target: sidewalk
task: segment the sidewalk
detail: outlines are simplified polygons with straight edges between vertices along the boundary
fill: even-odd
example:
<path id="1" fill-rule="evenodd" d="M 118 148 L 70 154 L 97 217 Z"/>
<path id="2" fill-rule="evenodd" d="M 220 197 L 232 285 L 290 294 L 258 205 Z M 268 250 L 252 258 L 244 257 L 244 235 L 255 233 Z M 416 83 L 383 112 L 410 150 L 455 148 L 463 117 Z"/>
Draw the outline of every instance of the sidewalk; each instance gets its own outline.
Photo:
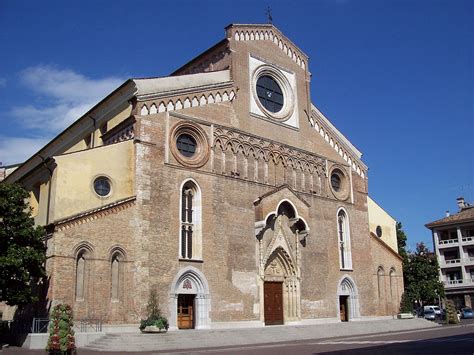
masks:
<path id="1" fill-rule="evenodd" d="M 78 355 L 93 355 L 105 352 L 112 354 L 131 352 L 152 352 L 181 351 L 220 347 L 226 347 L 284 342 L 296 342 L 311 339 L 324 339 L 340 337 L 415 330 L 440 327 L 438 324 L 421 319 L 397 320 L 358 321 L 354 322 L 310 325 L 284 326 L 276 326 L 257 328 L 225 329 L 213 330 L 186 330 L 170 332 L 163 334 L 108 334 L 103 338 L 91 343 L 87 348 L 78 350 Z M 28 350 L 16 348 L 4 349 L 0 354 L 44 354 L 44 350 Z"/>

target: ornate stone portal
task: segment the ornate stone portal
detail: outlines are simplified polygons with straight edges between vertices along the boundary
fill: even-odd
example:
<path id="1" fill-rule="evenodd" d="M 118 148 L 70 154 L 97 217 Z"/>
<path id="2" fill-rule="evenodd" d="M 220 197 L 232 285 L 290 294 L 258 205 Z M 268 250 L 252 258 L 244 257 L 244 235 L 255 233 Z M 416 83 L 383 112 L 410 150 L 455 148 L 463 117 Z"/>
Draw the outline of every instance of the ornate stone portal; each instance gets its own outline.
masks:
<path id="1" fill-rule="evenodd" d="M 301 255 L 300 250 L 305 244 L 308 231 L 306 225 L 302 219 L 298 218 L 295 211 L 289 213 L 283 209 L 276 214 L 273 214 L 268 217 L 264 228 L 258 231 L 257 235 L 259 256 L 259 284 L 261 305 L 260 310 L 260 317 L 262 322 L 266 322 L 266 312 L 271 305 L 265 305 L 264 302 L 271 298 L 266 298 L 264 284 L 267 282 L 282 282 L 282 300 L 283 306 L 281 323 L 298 322 L 301 318 L 300 296 L 301 266 Z"/>

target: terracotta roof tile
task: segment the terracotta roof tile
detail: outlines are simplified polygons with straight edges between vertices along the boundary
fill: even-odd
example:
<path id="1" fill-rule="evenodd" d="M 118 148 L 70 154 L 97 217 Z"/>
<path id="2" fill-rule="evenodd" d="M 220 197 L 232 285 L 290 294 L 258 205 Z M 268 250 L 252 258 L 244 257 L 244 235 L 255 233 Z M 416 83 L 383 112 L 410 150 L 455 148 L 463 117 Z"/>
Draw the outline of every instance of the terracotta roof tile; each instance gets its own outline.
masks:
<path id="1" fill-rule="evenodd" d="M 474 222 L 474 206 L 470 206 L 463 209 L 459 212 L 457 213 L 443 218 L 429 223 L 424 226 L 430 229 L 434 227 L 440 226 L 460 223 L 467 222 L 471 221 Z"/>

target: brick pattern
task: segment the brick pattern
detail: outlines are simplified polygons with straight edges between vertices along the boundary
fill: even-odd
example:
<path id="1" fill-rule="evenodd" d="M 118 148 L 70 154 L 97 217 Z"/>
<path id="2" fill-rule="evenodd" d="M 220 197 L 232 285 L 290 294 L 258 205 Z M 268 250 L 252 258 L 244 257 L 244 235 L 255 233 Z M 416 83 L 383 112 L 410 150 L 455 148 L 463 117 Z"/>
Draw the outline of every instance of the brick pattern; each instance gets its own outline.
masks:
<path id="1" fill-rule="evenodd" d="M 110 323 L 135 323 L 143 316 L 150 290 L 157 290 L 163 313 L 172 315 L 170 295 L 174 278 L 185 266 L 193 266 L 204 274 L 209 285 L 211 303 L 209 316 L 212 322 L 239 321 L 262 321 L 262 291 L 259 285 L 258 242 L 255 233 L 255 224 L 276 208 L 281 199 L 290 200 L 307 223 L 310 231 L 306 244 L 299 250 L 301 319 L 336 318 L 339 314 L 337 289 L 345 274 L 354 280 L 359 294 L 360 314 L 364 316 L 387 315 L 394 312 L 403 288 L 400 260 L 373 240 L 369 234 L 367 207 L 367 177 L 351 173 L 351 196 L 342 202 L 329 193 L 327 170 L 323 162 L 320 172 L 324 179 L 324 188 L 316 194 L 296 186 L 297 194 L 289 188 L 277 189 L 288 182 L 275 171 L 276 180 L 270 184 L 225 171 L 216 171 L 213 158 L 195 170 L 182 165 L 169 153 L 170 127 L 180 121 L 188 121 L 199 125 L 213 145 L 216 126 L 225 127 L 302 151 L 312 152 L 316 156 L 342 166 L 350 174 L 349 165 L 303 117 L 310 115 L 309 87 L 310 73 L 303 69 L 297 57 L 275 49 L 275 42 L 264 40 L 242 40 L 238 40 L 229 37 L 230 54 L 223 56 L 231 69 L 236 94 L 232 101 L 182 108 L 178 113 L 164 110 L 151 114 L 135 116 L 134 133 L 135 140 L 134 163 L 136 202 L 126 208 L 57 230 L 49 241 L 49 256 L 47 267 L 50 278 L 49 298 L 56 302 L 73 303 L 76 318 L 91 318 Z M 295 73 L 297 81 L 297 91 L 300 126 L 298 131 L 249 116 L 249 88 L 248 59 L 250 53 Z M 179 218 L 180 185 L 188 178 L 194 179 L 202 192 L 202 260 L 179 260 L 180 223 Z M 339 269 L 337 225 L 337 210 L 343 206 L 350 221 L 353 270 Z M 86 269 L 86 295 L 84 301 L 74 301 L 75 261 L 78 249 L 83 244 L 91 249 Z M 124 250 L 122 295 L 117 303 L 111 301 L 111 254 L 115 246 Z M 395 268 L 397 293 L 392 299 L 387 298 L 387 276 L 384 282 L 384 296 L 379 299 L 377 273 L 378 266 L 382 266 L 388 276 L 390 268 Z M 261 196 L 267 196 L 261 204 L 254 203 Z M 183 72 L 198 70 L 191 66 L 184 68 Z"/>

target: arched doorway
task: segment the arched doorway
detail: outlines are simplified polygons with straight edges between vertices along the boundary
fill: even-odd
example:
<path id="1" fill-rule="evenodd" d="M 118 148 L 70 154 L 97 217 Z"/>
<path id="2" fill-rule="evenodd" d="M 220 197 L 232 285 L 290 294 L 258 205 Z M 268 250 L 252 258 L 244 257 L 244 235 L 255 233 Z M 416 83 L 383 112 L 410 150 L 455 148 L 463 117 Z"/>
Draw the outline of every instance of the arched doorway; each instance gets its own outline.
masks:
<path id="1" fill-rule="evenodd" d="M 276 206 L 273 202 L 267 201 L 260 207 L 265 207 L 268 211 L 264 218 L 255 222 L 255 233 L 257 245 L 257 257 L 259 261 L 259 278 L 258 282 L 260 305 L 260 319 L 265 325 L 280 324 L 298 324 L 301 320 L 301 298 L 300 294 L 302 251 L 306 246 L 310 230 L 304 218 L 299 215 L 294 203 L 287 199 L 282 199 Z M 296 201 L 305 208 L 310 207 L 303 200 Z M 281 188 L 276 192 L 280 193 Z"/>
<path id="2" fill-rule="evenodd" d="M 287 252 L 281 247 L 277 247 L 268 259 L 265 269 L 264 278 L 264 317 L 265 325 L 271 325 L 284 324 L 284 322 L 298 319 L 299 289 L 299 281 L 297 277 L 295 268 L 291 259 Z"/>
<path id="3" fill-rule="evenodd" d="M 170 329 L 208 329 L 210 326 L 209 312 L 210 308 L 210 297 L 208 283 L 203 273 L 195 267 L 189 266 L 180 271 L 175 277 L 171 285 L 169 306 L 170 308 Z"/>
<path id="4" fill-rule="evenodd" d="M 357 289 L 353 280 L 347 274 L 341 280 L 338 285 L 337 295 L 338 297 L 338 313 L 341 321 L 350 321 L 360 317 L 359 309 L 359 298 Z"/>

